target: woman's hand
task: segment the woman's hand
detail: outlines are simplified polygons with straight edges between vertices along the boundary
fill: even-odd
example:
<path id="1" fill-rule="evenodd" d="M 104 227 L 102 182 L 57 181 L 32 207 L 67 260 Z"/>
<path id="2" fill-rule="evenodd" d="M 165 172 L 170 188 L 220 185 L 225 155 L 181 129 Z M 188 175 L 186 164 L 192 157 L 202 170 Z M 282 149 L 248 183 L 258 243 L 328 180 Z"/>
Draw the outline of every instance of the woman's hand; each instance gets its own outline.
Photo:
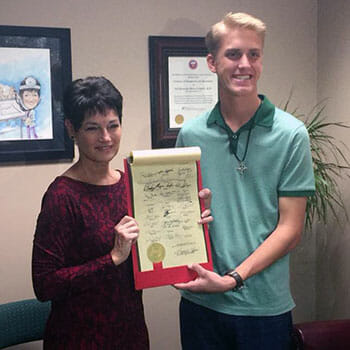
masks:
<path id="1" fill-rule="evenodd" d="M 211 212 L 210 208 L 211 200 L 212 197 L 211 192 L 208 188 L 203 188 L 199 193 L 199 197 L 204 203 L 205 210 L 201 213 L 201 218 L 198 222 L 199 224 L 203 224 L 212 222 L 214 220 L 212 216 L 211 217 Z"/>
<path id="2" fill-rule="evenodd" d="M 118 224 L 114 228 L 116 233 L 114 246 L 110 254 L 115 265 L 119 265 L 127 259 L 130 253 L 131 247 L 136 241 L 138 237 L 139 232 L 139 228 L 137 223 L 135 219 L 129 216 L 124 216 Z"/>

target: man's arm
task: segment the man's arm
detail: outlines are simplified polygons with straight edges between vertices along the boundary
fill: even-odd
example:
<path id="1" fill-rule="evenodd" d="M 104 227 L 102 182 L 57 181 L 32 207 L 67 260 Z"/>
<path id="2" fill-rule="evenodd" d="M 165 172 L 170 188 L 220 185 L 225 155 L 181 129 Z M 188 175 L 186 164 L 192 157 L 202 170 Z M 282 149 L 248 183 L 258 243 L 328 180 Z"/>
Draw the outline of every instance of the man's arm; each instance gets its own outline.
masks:
<path id="1" fill-rule="evenodd" d="M 279 219 L 277 227 L 263 243 L 249 256 L 238 266 L 232 266 L 239 274 L 243 280 L 245 280 L 263 270 L 292 250 L 297 245 L 300 240 L 304 224 L 305 212 L 307 197 L 279 197 Z M 235 280 L 229 276 L 220 276 L 214 272 L 206 270 L 198 264 L 193 264 L 188 267 L 194 271 L 199 275 L 196 279 L 187 283 L 180 283 L 175 285 L 176 288 L 189 290 L 195 292 L 224 292 L 233 289 L 236 284 Z"/>

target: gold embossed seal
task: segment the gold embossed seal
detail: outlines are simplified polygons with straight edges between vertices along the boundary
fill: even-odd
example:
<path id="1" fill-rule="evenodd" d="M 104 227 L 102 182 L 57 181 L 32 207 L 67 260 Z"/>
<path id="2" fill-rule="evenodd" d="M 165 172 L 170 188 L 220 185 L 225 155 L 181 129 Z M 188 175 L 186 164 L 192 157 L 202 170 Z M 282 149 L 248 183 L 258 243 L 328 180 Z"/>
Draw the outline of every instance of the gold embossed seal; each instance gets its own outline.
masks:
<path id="1" fill-rule="evenodd" d="M 159 243 L 152 243 L 147 249 L 147 256 L 150 261 L 154 263 L 158 263 L 163 261 L 165 257 L 165 249 L 163 245 Z"/>
<path id="2" fill-rule="evenodd" d="M 178 123 L 178 125 L 183 123 L 184 121 L 184 116 L 180 114 L 179 114 L 175 116 L 175 121 L 177 125 Z"/>

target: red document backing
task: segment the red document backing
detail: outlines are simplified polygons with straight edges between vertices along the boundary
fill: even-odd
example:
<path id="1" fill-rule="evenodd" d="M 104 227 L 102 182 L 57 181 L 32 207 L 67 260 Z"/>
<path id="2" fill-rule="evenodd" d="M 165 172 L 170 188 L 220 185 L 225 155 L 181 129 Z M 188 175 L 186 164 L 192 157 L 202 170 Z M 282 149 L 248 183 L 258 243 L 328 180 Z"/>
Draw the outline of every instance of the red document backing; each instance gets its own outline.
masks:
<path id="1" fill-rule="evenodd" d="M 188 269 L 187 265 L 183 265 L 167 268 L 163 268 L 162 263 L 153 263 L 153 270 L 145 271 L 140 271 L 137 246 L 137 243 L 132 246 L 132 252 L 133 267 L 135 286 L 136 290 L 184 282 L 187 282 L 196 278 L 197 274 L 195 272 Z M 132 192 L 132 179 L 129 166 L 127 159 L 124 159 L 124 165 L 127 193 L 128 211 L 128 215 L 133 217 Z M 211 250 L 208 229 L 208 224 L 203 224 L 203 230 L 206 246 L 206 250 L 208 261 L 200 264 L 203 267 L 208 270 L 213 270 Z M 196 160 L 197 170 L 197 177 L 198 191 L 202 189 L 202 181 L 200 167 L 200 162 Z M 204 201 L 200 200 L 201 211 L 204 211 Z"/>

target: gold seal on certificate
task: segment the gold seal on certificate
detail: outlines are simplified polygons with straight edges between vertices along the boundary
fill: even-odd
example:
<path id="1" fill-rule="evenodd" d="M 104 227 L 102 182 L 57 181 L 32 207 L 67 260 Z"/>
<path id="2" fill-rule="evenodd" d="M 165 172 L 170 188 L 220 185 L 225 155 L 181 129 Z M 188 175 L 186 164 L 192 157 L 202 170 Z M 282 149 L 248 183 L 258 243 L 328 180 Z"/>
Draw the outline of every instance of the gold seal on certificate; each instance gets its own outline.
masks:
<path id="1" fill-rule="evenodd" d="M 147 249 L 147 256 L 150 261 L 154 263 L 158 263 L 163 261 L 165 257 L 165 249 L 163 245 L 159 243 L 152 243 Z"/>
<path id="2" fill-rule="evenodd" d="M 184 116 L 180 114 L 178 114 L 177 116 L 176 114 L 175 120 L 176 124 L 183 124 L 184 120 Z"/>

